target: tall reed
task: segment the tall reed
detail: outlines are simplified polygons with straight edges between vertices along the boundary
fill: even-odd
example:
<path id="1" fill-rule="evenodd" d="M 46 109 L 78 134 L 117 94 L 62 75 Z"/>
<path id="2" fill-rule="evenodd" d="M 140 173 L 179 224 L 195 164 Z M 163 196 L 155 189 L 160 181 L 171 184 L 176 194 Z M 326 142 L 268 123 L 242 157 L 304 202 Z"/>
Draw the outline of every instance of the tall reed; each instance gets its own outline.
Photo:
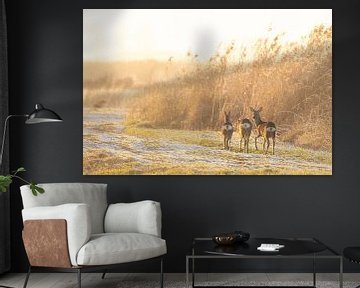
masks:
<path id="1" fill-rule="evenodd" d="M 92 82 L 83 82 L 87 92 L 95 91 L 100 82 L 105 83 L 104 87 L 122 87 L 121 92 L 133 87 L 136 95 L 126 102 L 126 106 L 129 110 L 127 120 L 131 122 L 146 123 L 155 128 L 162 128 L 200 130 L 206 129 L 219 130 L 223 120 L 223 111 L 232 111 L 233 120 L 251 117 L 250 106 L 263 107 L 263 119 L 275 122 L 279 128 L 278 132 L 281 140 L 307 147 L 332 150 L 332 27 L 317 26 L 302 42 L 286 44 L 281 44 L 281 35 L 266 39 L 259 39 L 252 50 L 239 47 L 232 43 L 222 52 L 212 56 L 207 62 L 199 62 L 197 56 L 189 52 L 187 63 L 172 61 L 159 66 L 156 75 L 166 72 L 163 77 L 155 77 L 156 81 L 140 81 L 123 79 L 119 82 L 107 80 L 99 80 Z M 114 100 L 102 93 L 103 99 L 111 99 L 110 106 L 114 107 Z M 116 103 L 120 106 L 124 107 L 125 103 Z M 123 83 L 127 81 L 128 88 Z"/>

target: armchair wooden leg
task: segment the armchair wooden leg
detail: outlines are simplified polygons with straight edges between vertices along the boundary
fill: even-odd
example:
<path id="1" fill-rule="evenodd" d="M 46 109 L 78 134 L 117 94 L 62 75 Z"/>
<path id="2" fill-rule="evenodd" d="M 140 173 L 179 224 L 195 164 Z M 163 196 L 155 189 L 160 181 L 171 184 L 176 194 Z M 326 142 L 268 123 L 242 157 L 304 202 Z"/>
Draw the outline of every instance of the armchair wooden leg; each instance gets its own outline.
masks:
<path id="1" fill-rule="evenodd" d="M 164 286 L 163 282 L 164 282 L 163 267 L 163 257 L 161 257 L 160 268 L 161 268 L 160 275 L 160 287 L 163 288 Z"/>
<path id="2" fill-rule="evenodd" d="M 103 274 L 102 275 L 101 279 L 104 279 L 107 272 L 107 270 L 104 270 Z"/>
<path id="3" fill-rule="evenodd" d="M 77 276 L 78 288 L 81 288 L 81 269 L 77 269 Z"/>
<path id="4" fill-rule="evenodd" d="M 31 265 L 30 265 L 27 273 L 23 287 L 24 288 L 28 287 L 27 286 L 28 281 L 31 273 Z"/>

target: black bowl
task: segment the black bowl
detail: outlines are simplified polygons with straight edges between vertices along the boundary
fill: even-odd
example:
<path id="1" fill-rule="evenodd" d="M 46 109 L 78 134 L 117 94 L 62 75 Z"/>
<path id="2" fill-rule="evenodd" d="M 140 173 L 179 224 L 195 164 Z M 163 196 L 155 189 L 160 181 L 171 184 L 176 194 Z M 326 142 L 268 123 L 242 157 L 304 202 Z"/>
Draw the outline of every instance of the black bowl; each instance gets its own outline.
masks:
<path id="1" fill-rule="evenodd" d="M 235 231 L 231 233 L 236 235 L 236 240 L 237 238 L 236 242 L 244 242 L 248 240 L 249 240 L 250 236 L 251 235 L 247 232 L 241 231 Z"/>

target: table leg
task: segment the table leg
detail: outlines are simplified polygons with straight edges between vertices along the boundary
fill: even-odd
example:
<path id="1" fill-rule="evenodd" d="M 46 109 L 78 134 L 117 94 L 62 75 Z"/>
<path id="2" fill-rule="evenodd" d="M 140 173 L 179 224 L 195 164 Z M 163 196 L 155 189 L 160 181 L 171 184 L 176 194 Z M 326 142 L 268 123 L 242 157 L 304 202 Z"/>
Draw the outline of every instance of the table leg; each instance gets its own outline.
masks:
<path id="1" fill-rule="evenodd" d="M 340 269 L 339 273 L 340 271 L 339 276 L 339 287 L 342 288 L 343 288 L 343 257 L 340 257 Z"/>
<path id="2" fill-rule="evenodd" d="M 192 287 L 194 288 L 195 286 L 195 258 L 192 258 Z"/>
<path id="3" fill-rule="evenodd" d="M 316 257 L 314 253 L 313 260 L 313 286 L 316 287 Z"/>
<path id="4" fill-rule="evenodd" d="M 195 252 L 194 248 L 193 246 L 192 253 L 192 257 L 193 255 L 192 260 L 192 287 L 194 288 L 195 286 L 195 256 L 194 258 Z"/>
<path id="5" fill-rule="evenodd" d="M 186 255 L 186 288 L 190 287 L 189 286 L 189 259 Z"/>

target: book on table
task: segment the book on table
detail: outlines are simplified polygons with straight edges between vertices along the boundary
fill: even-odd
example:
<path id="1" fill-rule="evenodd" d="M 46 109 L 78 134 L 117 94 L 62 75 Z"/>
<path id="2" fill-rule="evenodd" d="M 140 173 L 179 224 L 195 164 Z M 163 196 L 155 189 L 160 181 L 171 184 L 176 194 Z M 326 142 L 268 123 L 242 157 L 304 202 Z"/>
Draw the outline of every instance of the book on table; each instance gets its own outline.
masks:
<path id="1" fill-rule="evenodd" d="M 276 244 L 263 243 L 258 247 L 256 248 L 261 251 L 266 251 L 273 252 L 280 251 L 278 250 L 285 247 L 284 245 Z"/>

